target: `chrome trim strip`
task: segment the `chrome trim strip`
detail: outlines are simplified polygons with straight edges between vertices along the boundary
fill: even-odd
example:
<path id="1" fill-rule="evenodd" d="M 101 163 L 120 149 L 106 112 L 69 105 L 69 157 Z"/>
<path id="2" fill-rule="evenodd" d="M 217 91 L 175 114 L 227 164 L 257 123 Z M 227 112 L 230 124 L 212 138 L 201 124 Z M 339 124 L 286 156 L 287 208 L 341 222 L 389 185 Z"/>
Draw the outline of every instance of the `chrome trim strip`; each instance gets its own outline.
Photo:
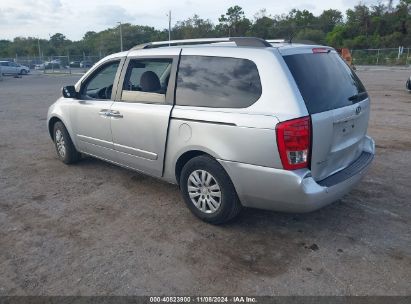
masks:
<path id="1" fill-rule="evenodd" d="M 180 120 L 183 121 L 194 122 L 205 123 L 221 125 L 234 126 L 238 126 L 234 123 L 225 122 L 215 121 L 204 120 L 192 119 L 184 118 L 174 117 L 170 117 L 170 119 Z"/>
<path id="2" fill-rule="evenodd" d="M 139 149 L 134 148 L 127 146 L 122 145 L 114 143 L 114 149 L 120 152 L 121 152 L 135 156 L 136 156 L 151 160 L 156 160 L 158 157 L 159 156 L 155 153 Z"/>
<path id="3" fill-rule="evenodd" d="M 107 148 L 113 149 L 113 143 L 108 141 L 97 139 L 95 138 L 82 135 L 77 135 L 77 138 L 81 141 L 88 143 L 95 144 L 93 145 L 101 146 Z"/>

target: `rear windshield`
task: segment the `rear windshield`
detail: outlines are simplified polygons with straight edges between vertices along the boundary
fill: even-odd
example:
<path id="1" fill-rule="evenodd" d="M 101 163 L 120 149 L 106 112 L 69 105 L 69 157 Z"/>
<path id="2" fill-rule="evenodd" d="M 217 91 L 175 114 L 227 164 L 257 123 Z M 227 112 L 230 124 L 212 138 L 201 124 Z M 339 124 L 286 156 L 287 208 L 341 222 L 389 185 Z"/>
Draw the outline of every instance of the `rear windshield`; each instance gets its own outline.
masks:
<path id="1" fill-rule="evenodd" d="M 345 63 L 337 53 L 332 52 L 326 53 L 307 53 L 284 56 L 284 59 L 296 82 L 307 107 L 309 113 L 313 114 L 351 105 L 367 98 L 368 96 L 362 83 L 352 70 Z"/>

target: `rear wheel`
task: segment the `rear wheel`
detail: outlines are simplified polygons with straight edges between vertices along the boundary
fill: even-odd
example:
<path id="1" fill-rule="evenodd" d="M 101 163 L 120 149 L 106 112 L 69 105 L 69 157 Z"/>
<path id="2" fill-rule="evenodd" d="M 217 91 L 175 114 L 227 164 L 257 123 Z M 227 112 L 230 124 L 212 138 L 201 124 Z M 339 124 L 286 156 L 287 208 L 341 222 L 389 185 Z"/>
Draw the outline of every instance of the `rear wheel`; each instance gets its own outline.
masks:
<path id="1" fill-rule="evenodd" d="M 62 122 L 59 121 L 54 124 L 53 133 L 54 141 L 57 154 L 60 160 L 66 164 L 71 164 L 77 162 L 80 158 L 80 153 L 76 149 L 70 138 L 69 134 L 67 130 Z"/>
<path id="2" fill-rule="evenodd" d="M 214 224 L 222 224 L 232 219 L 238 215 L 242 208 L 234 187 L 228 175 L 220 164 L 215 160 L 208 156 L 199 156 L 188 161 L 182 170 L 180 178 L 180 186 L 185 202 L 192 213 L 204 221 Z"/>
<path id="3" fill-rule="evenodd" d="M 406 83 L 406 87 L 408 91 L 409 90 L 411 93 L 411 79 L 408 79 Z"/>
<path id="4" fill-rule="evenodd" d="M 27 71 L 24 69 L 23 68 L 20 72 L 21 75 L 27 75 Z"/>

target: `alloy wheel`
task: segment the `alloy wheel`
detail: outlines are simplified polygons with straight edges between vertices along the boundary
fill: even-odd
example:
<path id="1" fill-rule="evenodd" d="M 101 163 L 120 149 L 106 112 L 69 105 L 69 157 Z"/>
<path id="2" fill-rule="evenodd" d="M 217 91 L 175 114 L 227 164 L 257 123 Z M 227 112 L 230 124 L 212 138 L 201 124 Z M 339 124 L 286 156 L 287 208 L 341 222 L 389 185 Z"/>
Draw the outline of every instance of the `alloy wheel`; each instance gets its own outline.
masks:
<path id="1" fill-rule="evenodd" d="M 62 158 L 64 158 L 66 154 L 66 150 L 64 138 L 62 133 L 61 130 L 56 130 L 55 137 L 56 146 L 59 154 Z"/>
<path id="2" fill-rule="evenodd" d="M 190 198 L 195 207 L 201 211 L 208 214 L 217 212 L 216 211 L 220 208 L 222 196 L 220 187 L 216 179 L 208 172 L 204 170 L 194 170 L 190 175 L 187 182 L 188 192 Z"/>

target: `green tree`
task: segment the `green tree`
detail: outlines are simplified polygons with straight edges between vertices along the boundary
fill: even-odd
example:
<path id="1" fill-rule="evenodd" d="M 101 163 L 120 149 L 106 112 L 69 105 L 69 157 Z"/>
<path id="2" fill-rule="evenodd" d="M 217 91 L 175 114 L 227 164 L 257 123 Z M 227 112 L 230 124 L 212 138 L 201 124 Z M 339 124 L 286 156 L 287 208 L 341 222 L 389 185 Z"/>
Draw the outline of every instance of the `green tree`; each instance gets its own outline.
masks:
<path id="1" fill-rule="evenodd" d="M 370 29 L 370 24 L 371 20 L 370 9 L 366 5 L 360 4 L 355 6 L 353 10 L 348 9 L 346 13 L 347 15 L 347 20 L 346 25 L 351 36 L 355 36 L 362 35 L 368 36 Z"/>
<path id="2" fill-rule="evenodd" d="M 225 14 L 221 15 L 216 26 L 209 20 L 196 15 L 185 20 L 178 21 L 172 30 L 172 39 L 181 39 L 220 36 L 255 36 L 265 38 L 288 38 L 293 37 L 297 40 L 309 40 L 319 43 L 325 43 L 335 47 L 364 48 L 397 48 L 398 46 L 411 47 L 411 0 L 399 0 L 394 8 L 392 0 L 386 5 L 382 3 L 370 6 L 361 3 L 346 11 L 345 16 L 337 10 L 329 9 L 324 11 L 318 16 L 307 10 L 294 9 L 286 14 L 272 16 L 264 9 L 256 12 L 252 23 L 245 15 L 243 9 L 239 6 L 229 7 Z M 119 25 L 99 32 L 89 31 L 78 41 L 71 41 L 61 33 L 57 33 L 51 36 L 49 40 L 40 39 L 41 50 L 45 56 L 58 55 L 99 55 L 103 56 L 120 50 L 120 36 Z M 148 42 L 168 39 L 168 29 L 159 29 L 148 26 L 126 23 L 122 25 L 124 49 L 128 49 L 137 44 Z M 0 40 L 0 56 L 6 58 L 12 58 L 16 56 L 38 56 L 38 39 L 33 37 L 17 37 L 12 40 Z"/>
<path id="3" fill-rule="evenodd" d="M 0 40 L 0 57 L 8 57 L 10 55 L 9 50 L 13 43 L 11 41 L 7 40 Z"/>
<path id="4" fill-rule="evenodd" d="M 343 25 L 336 25 L 333 30 L 326 35 L 326 44 L 329 45 L 339 48 L 344 47 L 344 40 L 346 36 L 346 27 Z"/>
<path id="5" fill-rule="evenodd" d="M 269 38 L 277 38 L 273 36 L 274 34 L 274 21 L 272 17 L 267 15 L 266 9 L 262 9 L 254 15 L 254 21 L 251 27 L 250 32 L 251 35 L 257 37 L 266 39 Z"/>
<path id="6" fill-rule="evenodd" d="M 308 29 L 303 29 L 299 31 L 295 37 L 295 40 L 302 42 L 321 44 L 325 44 L 325 34 L 322 30 L 314 29 L 306 28 Z"/>
<path id="7" fill-rule="evenodd" d="M 307 10 L 305 10 L 301 11 L 296 9 L 292 9 L 288 15 L 288 19 L 293 21 L 293 22 L 297 28 L 308 27 L 312 27 L 316 25 L 316 18 L 312 13 Z"/>
<path id="8" fill-rule="evenodd" d="M 217 26 L 217 31 L 224 36 L 224 35 L 233 36 L 245 36 L 248 31 L 250 30 L 251 24 L 250 20 L 246 18 L 243 10 L 240 6 L 236 6 L 228 8 L 227 12 L 223 15 L 221 15 L 219 19 L 219 23 Z"/>
<path id="9" fill-rule="evenodd" d="M 194 16 L 186 20 L 180 21 L 173 27 L 172 34 L 173 39 L 183 39 L 198 38 L 213 37 L 215 34 L 214 27 L 213 23 L 209 20 L 201 19 L 198 15 L 194 15 Z"/>
<path id="10" fill-rule="evenodd" d="M 341 12 L 337 10 L 331 9 L 322 12 L 317 21 L 319 26 L 319 29 L 326 33 L 327 33 L 333 30 L 336 25 L 341 25 L 343 22 L 343 16 Z"/>

